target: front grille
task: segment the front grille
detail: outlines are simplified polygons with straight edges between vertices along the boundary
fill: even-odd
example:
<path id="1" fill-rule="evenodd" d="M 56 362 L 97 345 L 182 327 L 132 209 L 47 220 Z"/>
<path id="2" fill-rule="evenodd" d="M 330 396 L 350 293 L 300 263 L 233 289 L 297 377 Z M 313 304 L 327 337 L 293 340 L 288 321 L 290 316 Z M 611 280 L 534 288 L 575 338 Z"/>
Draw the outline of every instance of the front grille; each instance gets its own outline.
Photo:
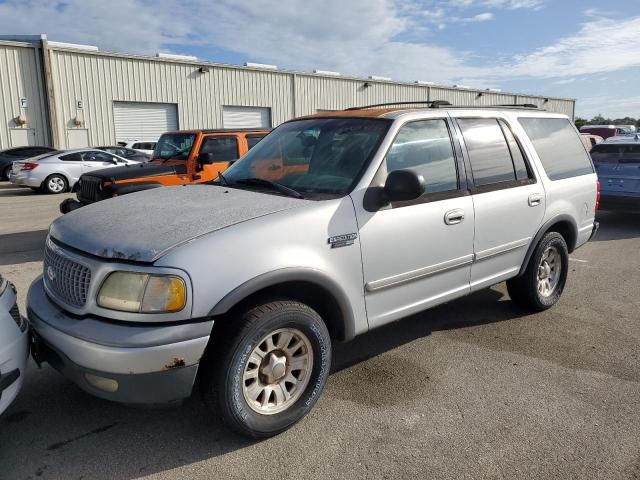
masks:
<path id="1" fill-rule="evenodd" d="M 43 274 L 45 283 L 48 288 L 54 295 L 67 304 L 77 307 L 81 307 L 85 305 L 88 292 L 91 280 L 91 272 L 89 268 L 70 259 L 60 254 L 50 247 L 47 241 L 44 254 L 44 270 Z"/>
<path id="2" fill-rule="evenodd" d="M 18 305 L 14 304 L 12 308 L 10 310 L 10 314 L 21 331 L 25 330 L 27 325 L 25 320 L 24 320 L 20 314 Z"/>
<path id="3" fill-rule="evenodd" d="M 100 190 L 102 179 L 96 177 L 90 176 L 82 176 L 80 182 L 78 189 L 78 198 L 81 202 L 86 203 L 92 203 L 100 200 Z"/>

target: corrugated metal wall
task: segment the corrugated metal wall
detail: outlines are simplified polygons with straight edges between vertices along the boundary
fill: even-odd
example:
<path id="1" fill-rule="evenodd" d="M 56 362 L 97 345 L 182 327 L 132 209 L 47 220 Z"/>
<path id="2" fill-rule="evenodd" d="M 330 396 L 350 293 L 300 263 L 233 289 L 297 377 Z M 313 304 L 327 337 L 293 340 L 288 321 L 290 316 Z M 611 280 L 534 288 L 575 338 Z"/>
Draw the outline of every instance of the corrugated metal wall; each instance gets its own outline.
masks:
<path id="1" fill-rule="evenodd" d="M 107 144 L 115 142 L 113 111 L 113 101 L 173 103 L 177 105 L 179 128 L 222 128 L 222 110 L 225 105 L 239 106 L 270 107 L 273 127 L 293 117 L 315 113 L 319 110 L 337 110 L 355 106 L 396 101 L 448 100 L 453 104 L 475 105 L 510 104 L 519 101 L 542 104 L 541 97 L 523 97 L 487 91 L 480 95 L 478 91 L 432 86 L 256 69 L 112 54 L 55 48 L 50 50 L 52 81 L 54 90 L 56 123 L 58 127 L 58 146 L 65 147 L 69 131 L 86 127 L 90 144 Z M 573 115 L 573 102 L 566 100 L 551 100 L 544 105 L 547 109 Z M 205 73 L 198 72 L 201 65 L 206 65 L 209 70 Z M 83 110 L 77 110 L 77 100 L 82 100 Z"/>
<path id="2" fill-rule="evenodd" d="M 33 130 L 33 143 L 46 146 L 49 142 L 44 99 L 44 91 L 40 55 L 40 50 L 32 44 L 0 41 L 0 116 L 3 120 L 0 124 L 0 149 L 12 147 L 11 136 L 11 130 L 21 128 Z M 23 128 L 14 121 L 21 115 L 26 118 L 27 123 Z M 27 99 L 27 108 L 21 108 L 20 101 L 21 96 Z"/>

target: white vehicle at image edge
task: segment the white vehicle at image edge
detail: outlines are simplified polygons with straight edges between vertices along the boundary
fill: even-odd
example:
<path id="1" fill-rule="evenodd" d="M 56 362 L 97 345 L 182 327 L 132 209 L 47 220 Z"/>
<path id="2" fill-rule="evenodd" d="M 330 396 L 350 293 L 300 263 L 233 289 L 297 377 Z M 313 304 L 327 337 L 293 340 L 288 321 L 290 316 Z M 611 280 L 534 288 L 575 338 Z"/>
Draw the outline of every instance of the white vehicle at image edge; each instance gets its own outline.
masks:
<path id="1" fill-rule="evenodd" d="M 124 165 L 139 165 L 141 162 L 124 158 L 101 150 L 87 148 L 53 152 L 23 161 L 14 162 L 9 178 L 12 183 L 37 189 L 52 194 L 62 193 L 73 189 L 80 176 L 84 173 Z"/>
<path id="2" fill-rule="evenodd" d="M 207 406 L 231 428 L 249 437 L 268 437 L 288 429 L 312 408 L 324 388 L 330 371 L 333 341 L 344 341 L 391 322 L 506 280 L 511 300 L 535 312 L 550 308 L 559 300 L 567 280 L 569 253 L 587 242 L 596 231 L 597 179 L 590 157 L 569 117 L 528 108 L 458 108 L 435 103 L 425 109 L 362 108 L 303 117 L 280 125 L 211 184 L 138 192 L 71 212 L 52 223 L 45 246 L 43 275 L 30 286 L 27 300 L 36 358 L 47 361 L 81 388 L 103 398 L 128 403 L 175 402 L 189 396 L 197 385 Z"/>
<path id="3" fill-rule="evenodd" d="M 14 286 L 0 275 L 0 414 L 2 414 L 17 395 L 22 385 L 29 352 L 28 327 L 26 320 L 21 316 L 16 301 L 16 291 Z"/>

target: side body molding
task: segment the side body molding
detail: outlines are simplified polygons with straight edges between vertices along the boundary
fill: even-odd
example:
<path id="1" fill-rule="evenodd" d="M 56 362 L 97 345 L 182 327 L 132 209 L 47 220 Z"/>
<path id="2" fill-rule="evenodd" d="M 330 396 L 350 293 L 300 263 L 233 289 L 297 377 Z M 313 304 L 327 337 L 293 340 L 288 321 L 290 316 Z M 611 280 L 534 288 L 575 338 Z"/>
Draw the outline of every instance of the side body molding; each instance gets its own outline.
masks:
<path id="1" fill-rule="evenodd" d="M 324 289 L 334 298 L 342 314 L 344 340 L 351 340 L 355 335 L 355 319 L 349 298 L 341 286 L 327 274 L 317 269 L 301 267 L 287 267 L 262 274 L 238 286 L 227 294 L 214 306 L 209 315 L 214 316 L 224 314 L 244 299 L 257 292 L 266 288 L 289 282 L 308 282 Z"/>
<path id="2" fill-rule="evenodd" d="M 518 277 L 523 275 L 532 256 L 540 240 L 551 226 L 557 223 L 562 222 L 568 223 L 571 227 L 574 239 L 577 238 L 578 229 L 574 219 L 568 215 L 559 215 L 549 220 L 542 225 L 533 239 L 530 244 L 525 257 L 519 273 L 518 272 Z M 575 245 L 575 240 L 572 244 L 567 243 L 569 253 L 573 252 Z"/>

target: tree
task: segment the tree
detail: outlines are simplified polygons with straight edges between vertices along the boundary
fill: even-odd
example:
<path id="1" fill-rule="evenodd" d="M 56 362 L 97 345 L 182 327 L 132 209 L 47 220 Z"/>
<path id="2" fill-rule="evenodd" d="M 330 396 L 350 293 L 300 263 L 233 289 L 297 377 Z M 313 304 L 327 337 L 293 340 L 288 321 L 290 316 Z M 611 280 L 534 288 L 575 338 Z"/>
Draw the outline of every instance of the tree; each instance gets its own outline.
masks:
<path id="1" fill-rule="evenodd" d="M 587 120 L 579 117 L 578 116 L 575 120 L 575 124 L 578 129 L 587 124 L 588 122 Z"/>

